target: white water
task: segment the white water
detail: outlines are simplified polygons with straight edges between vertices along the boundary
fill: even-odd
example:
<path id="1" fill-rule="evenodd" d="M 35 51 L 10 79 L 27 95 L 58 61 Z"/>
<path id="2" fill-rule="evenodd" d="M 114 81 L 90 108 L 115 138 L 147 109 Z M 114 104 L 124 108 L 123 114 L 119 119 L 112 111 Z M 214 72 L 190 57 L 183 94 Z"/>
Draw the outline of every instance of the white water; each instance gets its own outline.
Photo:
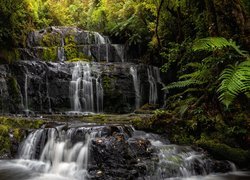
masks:
<path id="1" fill-rule="evenodd" d="M 66 59 L 65 55 L 65 51 L 64 47 L 65 45 L 63 37 L 61 39 L 61 47 L 58 47 L 57 53 L 58 55 L 58 59 L 60 62 L 64 62 Z"/>
<path id="2" fill-rule="evenodd" d="M 107 62 L 109 62 L 109 59 L 108 54 L 110 41 L 109 40 L 106 36 L 106 38 L 101 35 L 100 33 L 96 32 L 94 32 L 95 43 L 97 46 L 98 51 L 97 53 L 97 57 L 98 61 L 104 60 L 102 59 L 101 58 L 101 45 L 105 45 L 106 61 Z"/>
<path id="3" fill-rule="evenodd" d="M 71 143 L 71 137 L 76 129 L 71 129 L 65 132 L 60 129 L 63 127 L 58 127 L 54 128 L 47 129 L 47 136 L 48 140 L 44 147 L 42 146 L 41 142 L 46 134 L 46 130 L 41 129 L 36 131 L 32 132 L 24 142 L 20 151 L 19 155 L 20 159 L 17 160 L 17 164 L 31 170 L 41 173 L 37 175 L 35 179 L 62 179 L 83 180 L 87 177 L 87 170 L 89 154 L 89 146 L 91 141 L 95 136 L 97 132 L 90 132 L 85 127 L 81 130 L 87 133 L 85 135 L 85 140 L 74 144 Z M 42 150 L 40 154 L 36 152 L 38 149 Z M 36 157 L 38 157 L 39 161 L 35 160 Z"/>
<path id="4" fill-rule="evenodd" d="M 93 76 L 91 68 L 89 63 L 80 62 L 76 62 L 74 67 L 73 70 L 72 75 L 72 79 L 70 83 L 70 95 L 72 111 L 79 112 L 102 112 L 103 102 L 103 90 L 101 81 L 99 75 L 98 76 L 98 77 Z"/>
<path id="5" fill-rule="evenodd" d="M 115 49 L 117 53 L 117 54 L 121 60 L 122 63 L 125 62 L 125 46 L 121 44 L 112 44 L 112 45 Z"/>
<path id="6" fill-rule="evenodd" d="M 161 82 L 160 71 L 158 67 L 149 66 L 147 69 L 148 78 L 149 86 L 150 84 L 149 91 L 149 104 L 157 104 L 158 100 L 158 84 L 163 85 L 162 80 Z"/>
<path id="7" fill-rule="evenodd" d="M 90 155 L 90 148 L 92 144 L 92 140 L 97 137 L 100 138 L 100 137 L 104 138 L 106 135 L 102 136 L 102 129 L 106 126 L 90 126 L 90 124 L 85 124 L 86 126 L 80 126 L 80 124 L 76 124 L 68 129 L 67 126 L 59 126 L 52 128 L 39 129 L 32 132 L 23 143 L 19 152 L 19 159 L 16 160 L 0 161 L 0 180 L 82 180 L 89 179 L 88 169 Z M 211 174 L 212 170 L 209 165 L 212 160 L 207 157 L 204 153 L 195 151 L 190 147 L 170 144 L 158 135 L 141 131 L 137 131 L 132 127 L 125 130 L 123 126 L 116 126 L 124 137 L 141 142 L 140 139 L 147 139 L 155 149 L 154 153 L 157 158 L 150 159 L 150 164 L 147 164 L 147 175 L 141 179 L 150 180 L 185 179 L 196 180 L 200 179 L 209 180 L 217 179 L 222 180 L 230 179 L 231 180 L 238 180 L 242 177 L 246 177 L 245 180 L 250 176 L 250 174 L 239 173 Z M 132 137 L 131 137 L 126 134 L 127 130 L 134 131 Z M 119 175 L 111 175 L 110 179 L 119 179 Z M 137 165 L 146 163 L 142 161 Z M 103 151 L 108 148 L 103 147 Z M 78 138 L 74 139 L 76 134 Z M 152 167 L 152 163 L 156 163 Z M 234 168 L 232 164 L 232 171 Z M 137 161 L 141 160 L 135 159 Z"/>
<path id="8" fill-rule="evenodd" d="M 24 110 L 27 115 L 29 113 L 28 100 L 28 76 L 29 75 L 25 74 L 25 79 L 24 88 L 24 92 L 25 96 L 24 94 L 25 99 Z"/>
<path id="9" fill-rule="evenodd" d="M 130 69 L 130 74 L 131 74 L 133 78 L 133 82 L 135 91 L 135 106 L 137 110 L 140 106 L 141 99 L 140 86 L 140 77 L 138 73 L 137 68 L 136 66 L 131 66 Z"/>

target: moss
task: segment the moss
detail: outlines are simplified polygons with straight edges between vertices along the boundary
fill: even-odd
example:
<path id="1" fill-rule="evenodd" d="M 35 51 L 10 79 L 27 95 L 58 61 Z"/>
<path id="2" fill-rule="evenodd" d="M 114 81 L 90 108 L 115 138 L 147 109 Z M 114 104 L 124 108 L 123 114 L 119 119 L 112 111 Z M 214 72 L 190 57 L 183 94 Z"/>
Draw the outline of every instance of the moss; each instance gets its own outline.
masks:
<path id="1" fill-rule="evenodd" d="M 80 61 L 89 62 L 89 60 L 88 59 L 84 59 L 80 58 L 76 57 L 78 58 L 74 58 L 66 61 L 69 62 L 76 62 Z"/>
<path id="2" fill-rule="evenodd" d="M 14 141 L 20 143 L 24 136 L 24 130 L 29 129 L 36 129 L 40 127 L 45 122 L 41 120 L 30 120 L 20 118 L 0 117 L 0 156 L 6 153 L 10 153 L 11 151 L 12 140 L 13 141 L 14 138 Z M 13 136 L 13 139 L 12 138 L 11 139 L 10 132 Z"/>
<path id="3" fill-rule="evenodd" d="M 103 86 L 104 90 L 105 88 L 106 90 L 111 88 L 112 78 L 106 75 L 102 77 Z"/>
<path id="4" fill-rule="evenodd" d="M 69 60 L 73 59 L 78 57 L 78 51 L 76 46 L 71 44 L 71 45 L 64 46 L 66 59 Z"/>
<path id="5" fill-rule="evenodd" d="M 0 135 L 3 136 L 8 136 L 9 131 L 9 127 L 6 125 L 1 125 L 0 123 Z"/>
<path id="6" fill-rule="evenodd" d="M 8 87 L 8 91 L 11 96 L 10 100 L 9 98 L 9 102 L 11 105 L 12 103 L 15 110 L 17 108 L 18 110 L 18 106 L 21 102 L 20 93 L 20 89 L 16 79 L 14 76 L 10 76 L 8 79 L 7 83 Z"/>
<path id="7" fill-rule="evenodd" d="M 211 155 L 217 159 L 219 159 L 228 160 L 233 162 L 240 166 L 250 165 L 248 164 L 250 161 L 250 151 L 248 151 L 238 148 L 233 148 L 225 144 L 214 141 L 216 140 L 211 140 L 203 138 L 199 139 L 201 140 L 196 141 L 196 144 L 201 147 L 208 151 Z"/>
<path id="8" fill-rule="evenodd" d="M 41 40 L 40 44 L 41 46 L 50 47 L 57 46 L 61 46 L 61 39 L 62 39 L 60 34 L 58 33 L 48 33 L 44 34 Z"/>
<path id="9" fill-rule="evenodd" d="M 15 49 L 8 50 L 6 49 L 1 49 L 0 52 L 1 55 L 0 60 L 1 63 L 6 64 L 6 63 L 9 64 L 13 63 L 13 62 L 19 58 L 20 58 L 20 56 L 19 52 Z"/>
<path id="10" fill-rule="evenodd" d="M 18 95 L 19 90 L 17 81 L 15 77 L 11 76 L 10 78 L 9 76 L 9 85 L 11 90 L 12 88 L 12 92 L 10 92 L 16 95 Z"/>
<path id="11" fill-rule="evenodd" d="M 15 60 L 20 60 L 21 58 L 20 51 L 18 49 L 14 49 L 14 52 Z"/>
<path id="12" fill-rule="evenodd" d="M 75 44 L 75 35 L 71 34 L 67 35 L 64 39 L 65 45 L 74 44 Z"/>
<path id="13" fill-rule="evenodd" d="M 132 118 L 131 121 L 132 125 L 137 129 L 146 130 L 150 130 L 152 128 L 152 124 L 153 122 L 151 118 L 147 118 L 143 117 L 145 118 L 138 117 L 134 117 L 136 118 Z"/>
<path id="14" fill-rule="evenodd" d="M 51 47 L 47 48 L 43 48 L 43 53 L 42 51 L 43 55 L 42 53 L 42 59 L 45 61 L 57 61 L 57 47 Z"/>

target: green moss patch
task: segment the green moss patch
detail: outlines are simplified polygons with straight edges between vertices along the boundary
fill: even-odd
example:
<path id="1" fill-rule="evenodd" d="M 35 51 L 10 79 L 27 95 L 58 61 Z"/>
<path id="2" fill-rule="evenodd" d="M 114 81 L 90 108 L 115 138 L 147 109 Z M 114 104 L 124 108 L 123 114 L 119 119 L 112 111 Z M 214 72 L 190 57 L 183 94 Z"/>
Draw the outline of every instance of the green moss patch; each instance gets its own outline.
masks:
<path id="1" fill-rule="evenodd" d="M 43 48 L 42 55 L 43 56 L 41 56 L 44 61 L 57 61 L 58 57 L 57 59 L 57 47 L 51 47 L 47 48 Z"/>
<path id="2" fill-rule="evenodd" d="M 11 154 L 11 147 L 13 142 L 18 143 L 20 143 L 23 138 L 25 135 L 25 130 L 34 129 L 36 129 L 40 127 L 44 122 L 45 121 L 40 120 L 30 120 L 19 118 L 0 117 L 0 156 L 4 154 Z"/>
<path id="3" fill-rule="evenodd" d="M 40 45 L 46 47 L 61 46 L 61 35 L 58 33 L 48 33 L 44 34 L 41 40 Z"/>
<path id="4" fill-rule="evenodd" d="M 225 144 L 220 143 L 213 140 L 201 139 L 197 141 L 196 144 L 201 147 L 208 151 L 211 155 L 217 159 L 219 159 L 228 160 L 233 162 L 240 166 L 244 166 L 248 165 L 249 167 L 250 157 L 250 151 L 248 151 L 238 148 L 233 148 Z"/>

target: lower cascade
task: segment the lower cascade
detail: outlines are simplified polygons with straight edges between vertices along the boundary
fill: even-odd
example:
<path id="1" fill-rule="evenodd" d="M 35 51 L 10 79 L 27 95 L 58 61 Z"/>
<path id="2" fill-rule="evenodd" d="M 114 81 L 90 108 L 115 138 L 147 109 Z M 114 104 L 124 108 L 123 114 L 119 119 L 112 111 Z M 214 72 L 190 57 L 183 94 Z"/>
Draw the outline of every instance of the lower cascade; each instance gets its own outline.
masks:
<path id="1" fill-rule="evenodd" d="M 0 179 L 19 180 L 70 180 L 101 179 L 156 179 L 156 180 L 172 178 L 180 179 L 185 178 L 201 179 L 211 173 L 232 171 L 236 169 L 232 163 L 225 161 L 216 161 L 209 158 L 202 150 L 196 151 L 189 147 L 173 145 L 168 142 L 163 140 L 159 135 L 134 130 L 133 126 L 125 125 L 105 125 L 85 124 L 61 125 L 47 124 L 42 128 L 31 132 L 23 142 L 19 149 L 18 159 L 14 160 L 0 160 Z M 220 179 L 219 175 L 216 179 Z"/>

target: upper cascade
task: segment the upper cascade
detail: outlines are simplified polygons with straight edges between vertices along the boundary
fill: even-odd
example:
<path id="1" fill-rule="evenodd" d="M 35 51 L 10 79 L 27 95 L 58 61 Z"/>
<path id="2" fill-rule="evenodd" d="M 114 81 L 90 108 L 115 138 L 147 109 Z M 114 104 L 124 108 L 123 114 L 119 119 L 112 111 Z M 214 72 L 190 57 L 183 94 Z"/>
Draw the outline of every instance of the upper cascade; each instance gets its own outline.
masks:
<path id="1" fill-rule="evenodd" d="M 123 44 L 112 44 L 110 40 L 107 36 L 104 36 L 97 32 L 90 31 L 86 31 L 75 27 L 57 27 L 53 26 L 39 31 L 33 31 L 28 35 L 26 44 L 26 48 L 18 48 L 17 55 L 17 59 L 26 60 L 33 60 L 52 61 L 56 62 L 65 61 L 81 60 L 101 62 L 124 62 L 126 58 L 125 57 L 125 48 Z"/>

